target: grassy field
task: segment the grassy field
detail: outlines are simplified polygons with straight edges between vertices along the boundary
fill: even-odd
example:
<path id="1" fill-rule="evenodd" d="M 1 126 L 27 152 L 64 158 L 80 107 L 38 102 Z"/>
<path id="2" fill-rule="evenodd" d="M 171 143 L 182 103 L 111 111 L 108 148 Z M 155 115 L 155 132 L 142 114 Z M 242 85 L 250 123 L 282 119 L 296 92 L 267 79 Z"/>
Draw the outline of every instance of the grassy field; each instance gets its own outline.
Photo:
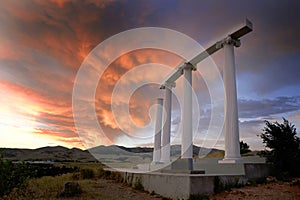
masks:
<path id="1" fill-rule="evenodd" d="M 159 195 L 150 194 L 138 189 L 122 183 L 122 177 L 116 172 L 107 172 L 103 170 L 103 166 L 101 164 L 91 163 L 70 163 L 64 164 L 62 163 L 58 165 L 65 165 L 68 167 L 72 167 L 76 166 L 80 169 L 75 172 L 53 177 L 49 176 L 45 176 L 40 178 L 35 178 L 29 179 L 25 187 L 21 188 L 14 188 L 11 193 L 1 198 L 0 199 L 7 200 L 21 200 L 44 199 L 81 199 L 85 200 L 94 199 L 106 199 L 110 200 L 119 199 L 126 199 L 130 200 L 137 199 L 161 199 Z M 69 196 L 62 196 L 65 186 L 67 182 L 78 183 L 80 188 L 80 193 Z"/>

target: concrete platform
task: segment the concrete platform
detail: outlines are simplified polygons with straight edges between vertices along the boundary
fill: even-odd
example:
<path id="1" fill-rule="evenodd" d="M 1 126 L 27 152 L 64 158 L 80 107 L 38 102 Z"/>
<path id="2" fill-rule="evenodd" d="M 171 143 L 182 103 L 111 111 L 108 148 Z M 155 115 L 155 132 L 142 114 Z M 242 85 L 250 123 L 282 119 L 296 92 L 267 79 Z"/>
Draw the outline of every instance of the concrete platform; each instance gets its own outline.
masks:
<path id="1" fill-rule="evenodd" d="M 203 170 L 179 170 L 167 169 L 163 169 L 158 171 L 161 173 L 165 173 L 180 174 L 205 174 L 205 171 Z"/>
<path id="2" fill-rule="evenodd" d="M 158 172 L 148 173 L 143 173 L 121 172 L 125 182 L 130 185 L 135 185 L 137 182 L 143 185 L 145 191 L 154 192 L 168 198 L 177 199 L 188 199 L 194 195 L 212 194 L 219 190 L 233 186 L 245 185 L 249 179 L 243 175 L 230 175 L 196 174 L 162 173 Z"/>
<path id="3" fill-rule="evenodd" d="M 137 183 L 142 184 L 145 190 L 150 192 L 154 192 L 168 198 L 177 199 L 188 199 L 194 195 L 212 194 L 225 188 L 244 185 L 250 180 L 262 179 L 270 175 L 271 170 L 269 165 L 262 162 L 265 160 L 261 160 L 257 157 L 253 158 L 248 157 L 244 159 L 244 163 L 232 164 L 219 164 L 217 159 L 201 159 L 194 161 L 194 170 L 190 171 L 186 170 L 172 170 L 170 166 L 164 169 L 152 172 L 144 173 L 140 171 L 128 170 L 121 170 L 121 174 L 125 182 L 130 185 L 133 185 Z M 201 169 L 197 173 L 193 173 L 193 171 L 197 172 L 197 169 Z"/>

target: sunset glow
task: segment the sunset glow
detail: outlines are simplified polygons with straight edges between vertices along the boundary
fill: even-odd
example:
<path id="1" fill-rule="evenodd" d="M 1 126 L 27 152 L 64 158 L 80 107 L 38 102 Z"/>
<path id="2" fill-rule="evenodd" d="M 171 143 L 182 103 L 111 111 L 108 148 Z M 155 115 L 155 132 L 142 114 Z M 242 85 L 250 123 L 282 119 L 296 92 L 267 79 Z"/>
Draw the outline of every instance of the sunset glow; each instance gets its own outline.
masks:
<path id="1" fill-rule="evenodd" d="M 237 82 L 241 139 L 247 142 L 252 149 L 263 149 L 261 139 L 257 137 L 264 125 L 264 120 L 280 121 L 283 116 L 295 124 L 299 133 L 300 123 L 300 81 L 299 77 L 300 71 L 299 12 L 300 4 L 295 1 L 276 3 L 255 1 L 246 6 L 234 1 L 230 3 L 219 3 L 195 1 L 148 1 L 88 0 L 84 1 L 56 0 L 45 1 L 41 0 L 8 1 L 0 0 L 0 147 L 31 148 L 60 145 L 68 147 L 86 148 L 75 127 L 72 106 L 72 98 L 76 75 L 81 65 L 93 49 L 101 42 L 119 33 L 130 29 L 142 27 L 162 27 L 184 33 L 206 47 L 226 35 L 231 28 L 247 17 L 254 23 L 254 31 L 241 40 L 241 47 L 236 48 Z M 130 52 L 121 56 L 112 62 L 99 79 L 94 99 L 90 104 L 94 105 L 99 125 L 106 133 L 102 135 L 94 129 L 85 130 L 89 140 L 101 145 L 117 144 L 127 146 L 152 146 L 153 140 L 148 138 L 153 128 L 153 114 L 149 113 L 157 97 L 162 97 L 163 93 L 158 89 L 158 85 L 151 84 L 138 88 L 128 100 L 130 119 L 125 118 L 127 111 L 120 109 L 115 117 L 112 108 L 112 96 L 117 83 L 129 86 L 145 79 L 162 79 L 167 75 L 156 70 L 150 70 L 143 74 L 130 74 L 129 71 L 149 63 L 157 63 L 173 68 L 183 61 L 181 57 L 170 52 L 157 49 L 143 49 Z M 199 69 L 193 79 L 193 86 L 200 104 L 200 116 L 198 145 L 200 143 L 209 123 L 211 98 L 204 80 Z M 172 121 L 172 131 L 173 135 L 180 128 L 181 118 L 179 100 L 174 97 Z M 211 57 L 222 75 L 223 55 L 221 51 Z M 126 90 L 120 90 L 116 96 L 117 106 L 123 104 L 128 95 Z M 132 136 L 143 135 L 147 138 L 143 141 L 136 139 L 131 144 L 124 132 L 126 131 Z M 109 59 L 110 53 L 115 51 L 120 47 L 110 46 L 102 57 Z M 215 146 L 222 150 L 224 143 L 222 138 Z M 177 84 L 178 92 L 182 86 L 180 80 Z M 217 13 L 216 17 L 211 17 L 211 10 Z M 216 79 L 215 74 L 211 74 L 211 80 Z M 89 85 L 91 80 L 87 79 L 85 83 Z M 97 68 L 97 63 L 90 64 Z M 137 129 L 146 126 L 145 130 Z"/>

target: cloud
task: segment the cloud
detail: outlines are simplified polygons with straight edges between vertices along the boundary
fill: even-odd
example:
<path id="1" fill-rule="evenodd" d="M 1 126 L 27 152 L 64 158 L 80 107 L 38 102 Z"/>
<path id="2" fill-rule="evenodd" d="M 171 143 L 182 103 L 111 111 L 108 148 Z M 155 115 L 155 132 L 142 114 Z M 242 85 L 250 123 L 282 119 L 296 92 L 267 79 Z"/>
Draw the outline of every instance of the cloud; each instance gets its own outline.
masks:
<path id="1" fill-rule="evenodd" d="M 53 101 L 42 96 L 38 93 L 20 86 L 12 84 L 8 82 L 0 81 L 0 93 L 1 97 L 0 102 L 0 118 L 1 120 L 0 127 L 3 132 L 7 126 L 12 134 L 16 134 L 20 132 L 28 135 L 29 133 L 33 134 L 36 133 L 36 140 L 43 140 L 42 138 L 48 137 L 50 141 L 54 138 L 60 140 L 69 138 L 78 139 L 78 135 L 74 129 L 72 114 L 69 105 L 65 105 L 59 101 Z M 32 141 L 28 141 L 28 145 L 32 143 Z M 2 132 L 5 134 L 11 134 L 9 133 Z M 64 145 L 69 146 L 71 143 Z"/>
<path id="2" fill-rule="evenodd" d="M 102 41 L 117 33 L 133 28 L 146 26 L 170 28 L 187 34 L 205 46 L 225 36 L 236 23 L 248 16 L 254 22 L 254 31 L 243 38 L 241 47 L 236 49 L 237 72 L 239 92 L 243 98 L 239 102 L 240 117 L 245 121 L 240 124 L 248 134 L 260 124 L 260 120 L 282 115 L 288 115 L 299 124 L 298 112 L 300 99 L 295 89 L 299 88 L 299 63 L 300 41 L 297 36 L 300 29 L 298 21 L 300 4 L 296 2 L 273 3 L 256 1 L 246 4 L 234 0 L 229 3 L 189 1 L 130 1 L 92 0 L 82 1 L 60 0 L 0 1 L 0 59 L 1 117 L 6 124 L 11 124 L 13 117 L 19 117 L 22 122 L 16 126 L 24 126 L 24 122 L 31 125 L 31 130 L 34 134 L 52 137 L 61 142 L 80 145 L 72 114 L 72 92 L 76 74 L 81 64 L 92 49 Z M 115 60 L 104 73 L 99 81 L 95 99 L 85 99 L 91 103 L 95 100 L 97 119 L 107 135 L 99 135 L 94 127 L 85 131 L 88 142 L 95 141 L 110 144 L 125 134 L 119 128 L 111 110 L 111 96 L 116 83 L 129 71 L 139 65 L 151 62 L 161 63 L 173 67 L 181 61 L 180 57 L 158 50 L 147 49 L 142 51 L 131 52 Z M 148 125 L 151 120 L 149 110 L 154 102 L 151 98 L 162 96 L 156 85 L 148 85 L 137 90 L 127 103 L 121 100 L 127 95 L 125 89 L 119 93 L 120 103 L 129 105 L 131 119 L 125 118 L 120 119 L 132 135 L 138 130 L 131 127 Z M 193 82 L 204 115 L 200 121 L 200 129 L 205 127 L 209 113 L 210 97 L 207 91 L 207 87 L 201 76 L 196 75 Z M 125 84 L 134 84 L 142 80 L 164 75 L 154 70 L 140 76 L 129 78 Z M 178 125 L 180 121 L 179 102 L 173 98 L 173 125 Z M 221 70 L 222 68 L 222 53 L 218 52 L 214 57 Z M 119 111 L 118 116 L 123 116 L 124 109 Z M 260 98 L 252 98 L 252 94 L 258 94 Z M 86 80 L 86 85 L 90 85 L 90 80 Z M 182 87 L 179 81 L 177 88 Z M 147 132 L 153 131 L 148 127 Z M 87 121 L 86 128 L 90 125 Z M 253 119 L 259 119 L 256 123 Z"/>
<path id="3" fill-rule="evenodd" d="M 281 96 L 283 97 L 278 97 L 274 99 L 253 100 L 249 99 L 240 99 L 238 103 L 239 105 L 239 117 L 242 118 L 252 118 L 263 117 L 267 117 L 271 115 L 278 115 L 286 113 L 297 110 L 300 108 L 300 96 L 285 97 Z"/>

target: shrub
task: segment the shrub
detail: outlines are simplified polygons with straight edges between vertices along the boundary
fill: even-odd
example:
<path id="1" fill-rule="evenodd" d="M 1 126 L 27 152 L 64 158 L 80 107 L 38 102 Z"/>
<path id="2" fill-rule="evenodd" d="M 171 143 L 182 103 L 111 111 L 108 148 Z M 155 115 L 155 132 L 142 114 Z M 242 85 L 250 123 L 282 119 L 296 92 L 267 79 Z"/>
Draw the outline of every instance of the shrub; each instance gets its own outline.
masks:
<path id="1" fill-rule="evenodd" d="M 81 178 L 84 179 L 91 179 L 95 177 L 95 174 L 93 169 L 82 169 L 80 170 Z"/>
<path id="2" fill-rule="evenodd" d="M 20 188 L 20 189 L 26 186 L 28 179 L 35 176 L 35 171 L 31 169 L 29 165 L 23 162 L 14 164 L 10 161 L 6 160 L 3 159 L 3 154 L 1 154 L 0 157 L 0 196 L 6 195 L 7 194 L 11 192 L 13 188 Z"/>
<path id="3" fill-rule="evenodd" d="M 29 180 L 26 188 L 22 189 L 21 190 L 14 193 L 14 192 L 9 194 L 10 199 L 40 199 L 56 199 L 59 194 L 63 191 L 65 183 L 71 181 L 72 181 L 72 174 L 64 174 L 64 175 L 52 177 L 53 176 L 46 176 L 39 178 L 33 178 Z"/>
<path id="4" fill-rule="evenodd" d="M 240 144 L 240 153 L 243 154 L 250 152 L 252 151 L 249 149 L 249 145 L 245 142 L 241 141 Z"/>
<path id="5" fill-rule="evenodd" d="M 266 150 L 260 154 L 267 158 L 267 162 L 274 164 L 275 174 L 278 179 L 289 179 L 289 176 L 300 176 L 300 138 L 296 136 L 296 128 L 287 120 L 283 117 L 283 123 L 281 124 L 277 122 L 273 123 L 269 122 L 270 121 L 265 121 L 266 126 L 263 130 L 263 132 L 260 136 L 263 140 L 263 142 L 266 146 Z"/>
<path id="6" fill-rule="evenodd" d="M 133 188 L 137 190 L 144 191 L 144 188 L 142 184 L 140 179 L 136 179 L 138 180 L 133 184 Z"/>
<path id="7" fill-rule="evenodd" d="M 78 182 L 67 182 L 66 184 L 65 182 L 64 188 L 62 192 L 58 194 L 58 197 L 73 197 L 81 194 L 82 192 L 81 188 Z"/>

